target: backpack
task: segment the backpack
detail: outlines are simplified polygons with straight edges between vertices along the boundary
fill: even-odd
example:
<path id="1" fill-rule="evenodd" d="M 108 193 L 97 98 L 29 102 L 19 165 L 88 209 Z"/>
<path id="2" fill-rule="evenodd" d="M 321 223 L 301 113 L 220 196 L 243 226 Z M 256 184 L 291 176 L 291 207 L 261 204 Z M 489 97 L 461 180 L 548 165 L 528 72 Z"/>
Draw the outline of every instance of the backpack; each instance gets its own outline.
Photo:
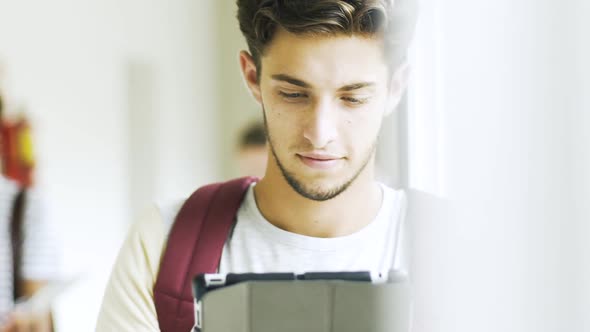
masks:
<path id="1" fill-rule="evenodd" d="M 248 189 L 252 183 L 259 180 L 254 177 L 245 177 L 222 183 L 211 184 L 200 188 L 187 199 L 181 208 L 172 226 L 162 258 L 156 282 L 154 286 L 154 299 L 160 330 L 164 332 L 180 331 L 185 332 L 191 331 L 194 325 L 194 303 L 191 285 L 193 276 L 202 273 L 215 273 L 218 268 L 224 245 L 236 220 L 237 212 Z"/>

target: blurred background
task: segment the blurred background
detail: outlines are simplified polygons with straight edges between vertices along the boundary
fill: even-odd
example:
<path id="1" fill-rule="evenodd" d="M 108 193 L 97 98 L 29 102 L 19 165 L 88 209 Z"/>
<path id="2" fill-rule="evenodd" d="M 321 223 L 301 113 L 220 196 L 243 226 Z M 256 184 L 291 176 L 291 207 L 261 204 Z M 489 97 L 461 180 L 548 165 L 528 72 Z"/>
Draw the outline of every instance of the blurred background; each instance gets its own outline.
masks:
<path id="1" fill-rule="evenodd" d="M 410 192 L 413 268 L 416 286 L 415 331 L 590 331 L 590 151 L 590 46 L 585 32 L 590 31 L 590 2 L 581 0 L 469 0 L 422 0 L 415 39 L 408 56 L 413 70 L 407 98 L 384 126 L 378 153 L 379 179 Z M 234 1 L 91 0 L 18 1 L 0 0 L 0 88 L 5 101 L 5 121 L 15 123 L 25 117 L 30 128 L 34 159 L 34 185 L 42 202 L 43 219 L 56 231 L 60 279 L 74 281 L 53 303 L 56 331 L 92 331 L 110 269 L 127 230 L 135 217 L 152 202 L 182 198 L 203 184 L 240 175 L 236 159 L 240 140 L 246 127 L 261 120 L 261 112 L 245 88 L 238 67 L 238 52 L 246 47 L 237 25 Z"/>

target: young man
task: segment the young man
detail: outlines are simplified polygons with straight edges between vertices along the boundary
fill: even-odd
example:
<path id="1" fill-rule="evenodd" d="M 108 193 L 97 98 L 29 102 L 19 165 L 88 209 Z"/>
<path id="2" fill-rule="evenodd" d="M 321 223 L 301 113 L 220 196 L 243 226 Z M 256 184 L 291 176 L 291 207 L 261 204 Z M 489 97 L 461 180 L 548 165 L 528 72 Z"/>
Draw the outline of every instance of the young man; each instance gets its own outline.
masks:
<path id="1" fill-rule="evenodd" d="M 235 225 L 225 243 L 218 268 L 218 272 L 266 272 L 351 271 L 368 270 L 374 273 L 386 273 L 392 269 L 405 270 L 402 229 L 405 206 L 405 194 L 374 181 L 375 148 L 383 119 L 395 108 L 404 92 L 407 70 L 401 55 L 405 52 L 403 42 L 397 36 L 391 2 L 387 0 L 316 0 L 312 1 L 260 0 L 238 0 L 238 20 L 251 52 L 242 51 L 238 59 L 247 85 L 263 112 L 269 146 L 267 169 L 263 179 L 249 187 L 238 211 Z M 98 331 L 159 331 L 153 291 L 170 229 L 183 202 L 150 210 L 132 229 L 120 253 L 106 291 L 98 323 Z"/>

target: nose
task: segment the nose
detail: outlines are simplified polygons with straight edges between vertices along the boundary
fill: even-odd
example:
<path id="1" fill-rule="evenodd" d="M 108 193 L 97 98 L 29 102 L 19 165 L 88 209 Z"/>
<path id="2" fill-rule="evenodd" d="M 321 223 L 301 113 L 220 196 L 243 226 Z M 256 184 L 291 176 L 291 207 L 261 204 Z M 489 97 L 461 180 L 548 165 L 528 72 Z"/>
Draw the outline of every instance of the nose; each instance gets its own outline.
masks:
<path id="1" fill-rule="evenodd" d="M 330 142 L 334 141 L 337 135 L 336 112 L 335 106 L 327 98 L 322 100 L 319 100 L 313 104 L 311 111 L 310 109 L 309 117 L 304 129 L 304 137 L 313 145 L 314 149 L 321 149 L 326 147 Z"/>

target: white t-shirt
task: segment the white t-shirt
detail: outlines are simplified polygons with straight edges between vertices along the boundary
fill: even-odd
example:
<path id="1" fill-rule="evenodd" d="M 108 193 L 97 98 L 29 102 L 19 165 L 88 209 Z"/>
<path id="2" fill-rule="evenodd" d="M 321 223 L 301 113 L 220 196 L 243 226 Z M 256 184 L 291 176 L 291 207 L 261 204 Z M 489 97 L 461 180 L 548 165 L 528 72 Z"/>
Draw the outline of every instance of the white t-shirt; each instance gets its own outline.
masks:
<path id="1" fill-rule="evenodd" d="M 314 271 L 370 271 L 374 274 L 387 272 L 391 269 L 406 270 L 403 224 L 406 203 L 404 193 L 382 185 L 383 199 L 378 215 L 372 222 L 354 234 L 335 238 L 316 238 L 288 232 L 274 226 L 263 217 L 257 207 L 253 192 L 254 183 L 249 189 L 238 212 L 236 224 L 223 249 L 219 272 L 293 272 L 300 273 Z M 183 202 L 164 205 L 150 212 L 133 227 L 118 257 L 106 290 L 96 331 L 159 331 L 157 317 L 153 300 L 153 290 L 161 257 L 170 228 Z"/>

